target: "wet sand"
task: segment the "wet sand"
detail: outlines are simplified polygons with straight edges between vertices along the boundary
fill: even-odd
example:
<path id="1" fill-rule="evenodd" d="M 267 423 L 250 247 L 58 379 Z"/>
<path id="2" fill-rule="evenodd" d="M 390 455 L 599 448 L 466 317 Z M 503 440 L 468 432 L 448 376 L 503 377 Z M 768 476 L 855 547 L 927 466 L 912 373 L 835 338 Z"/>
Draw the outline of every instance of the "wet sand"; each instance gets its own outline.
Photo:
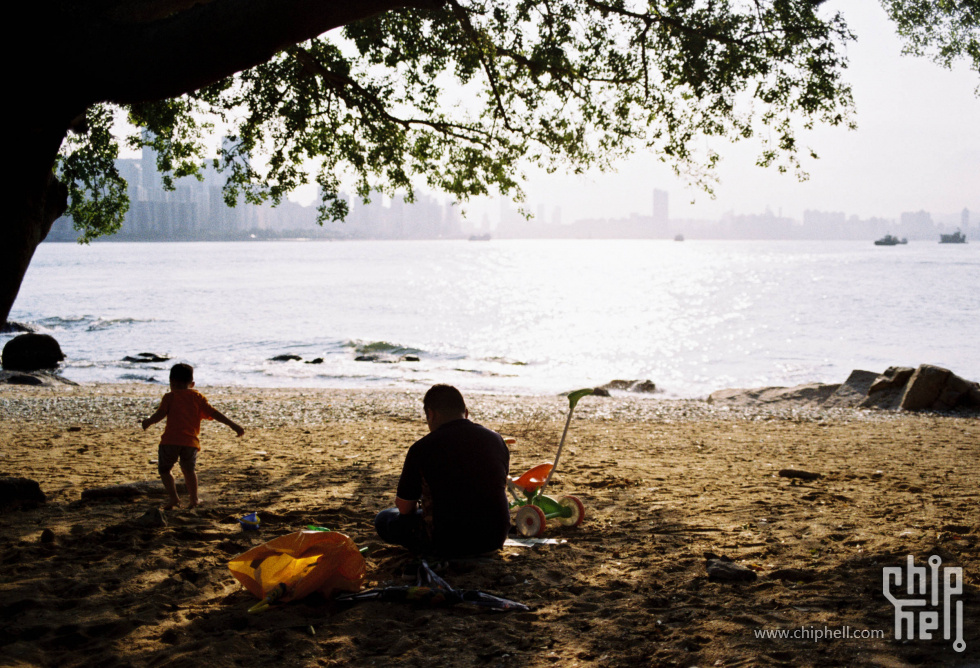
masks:
<path id="1" fill-rule="evenodd" d="M 82 500 L 84 489 L 157 479 L 154 462 L 161 425 L 143 433 L 136 420 L 151 413 L 165 388 L 145 384 L 46 388 L 0 387 L 0 474 L 38 480 L 48 502 L 0 514 L 0 664 L 30 666 L 328 666 L 332 665 L 537 666 L 963 665 L 980 662 L 980 422 L 975 418 L 840 409 L 829 412 L 782 407 L 723 410 L 700 401 L 586 397 L 579 405 L 551 491 L 582 499 L 588 516 L 580 527 L 549 526 L 545 536 L 566 542 L 538 547 L 507 547 L 490 562 L 451 562 L 441 576 L 457 588 L 478 589 L 527 604 L 532 611 L 498 613 L 462 606 L 431 609 L 376 601 L 344 606 L 317 594 L 254 616 L 246 612 L 256 600 L 232 578 L 226 562 L 257 544 L 314 523 L 344 532 L 361 545 L 374 541 L 372 516 L 390 504 L 406 447 L 425 432 L 419 392 L 201 388 L 214 405 L 248 429 L 243 440 L 216 422 L 204 425 L 199 466 L 202 507 L 165 512 L 165 526 L 145 522 L 165 501 L 162 495 Z M 932 640 L 894 640 L 894 608 L 882 594 L 882 567 L 903 565 L 910 553 L 920 565 L 932 554 L 964 570 L 965 652 L 955 652 L 940 630 Z M 554 456 L 567 404 L 561 397 L 467 396 L 472 419 L 518 439 L 512 450 L 512 476 Z M 368 556 L 366 587 L 400 585 L 409 556 L 398 547 L 381 547 Z M 753 582 L 718 582 L 708 578 L 705 555 L 726 558 L 757 573 Z M 243 532 L 236 519 L 255 510 L 262 520 L 261 532 Z M 777 475 L 787 467 L 822 474 L 811 481 Z M 780 628 L 805 637 L 777 639 L 758 637 Z M 815 630 L 852 634 L 851 638 L 814 639 Z M 881 638 L 853 637 L 867 630 L 883 632 Z"/>

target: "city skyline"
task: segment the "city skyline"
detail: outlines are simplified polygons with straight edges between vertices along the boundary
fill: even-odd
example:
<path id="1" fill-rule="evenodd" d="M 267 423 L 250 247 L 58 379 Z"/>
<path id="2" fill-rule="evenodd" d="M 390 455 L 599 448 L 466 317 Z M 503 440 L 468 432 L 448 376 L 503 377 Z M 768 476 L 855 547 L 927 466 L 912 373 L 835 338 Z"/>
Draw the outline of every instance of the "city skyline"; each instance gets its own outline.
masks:
<path id="1" fill-rule="evenodd" d="M 165 190 L 156 168 L 156 156 L 146 147 L 139 158 L 116 160 L 117 168 L 127 181 L 131 207 L 115 240 L 125 241 L 262 239 L 278 238 L 375 239 L 433 239 L 491 235 L 497 238 L 661 238 L 688 237 L 692 239 L 870 239 L 893 233 L 912 239 L 935 239 L 937 235 L 961 228 L 970 238 L 980 236 L 980 216 L 966 208 L 955 214 L 933 214 L 924 210 L 902 212 L 897 219 L 874 216 L 864 218 L 848 212 L 807 209 L 799 219 L 768 209 L 762 212 L 728 212 L 717 219 L 688 219 L 671 216 L 671 193 L 655 188 L 648 192 L 648 211 L 631 211 L 627 216 L 565 217 L 559 205 L 549 211 L 541 204 L 535 218 L 526 220 L 515 206 L 503 199 L 498 200 L 500 218 L 494 226 L 486 215 L 482 221 L 461 219 L 459 207 L 426 193 L 418 194 L 414 203 L 407 203 L 404 196 L 386 198 L 379 196 L 367 205 L 345 194 L 351 208 L 346 222 L 317 226 L 315 201 L 305 205 L 285 200 L 280 206 L 240 204 L 230 208 L 225 205 L 222 192 L 224 176 L 205 164 L 200 181 L 190 177 L 175 180 L 175 190 Z M 60 218 L 49 236 L 49 241 L 69 241 L 78 238 L 68 218 Z"/>
<path id="2" fill-rule="evenodd" d="M 727 212 L 716 219 L 690 219 L 671 215 L 671 192 L 657 188 L 649 190 L 646 211 L 631 211 L 625 216 L 578 217 L 565 221 L 560 205 L 549 210 L 539 203 L 536 218 L 526 219 L 519 208 L 505 198 L 497 198 L 499 216 L 495 224 L 486 213 L 481 221 L 461 217 L 461 206 L 428 193 L 418 193 L 411 204 L 403 194 L 390 198 L 377 194 L 369 204 L 342 192 L 350 208 L 346 220 L 317 226 L 317 200 L 304 204 L 286 199 L 276 208 L 269 204 L 226 206 L 223 191 L 226 177 L 206 161 L 201 167 L 201 179 L 186 177 L 174 179 L 174 190 L 167 190 L 157 169 L 157 154 L 147 145 L 138 157 L 116 159 L 116 168 L 126 181 L 130 206 L 115 240 L 123 241 L 280 239 L 285 238 L 362 239 L 448 239 L 465 237 L 527 239 L 571 238 L 809 239 L 869 240 L 891 233 L 910 239 L 931 239 L 957 229 L 976 239 L 980 234 L 980 218 L 965 207 L 957 213 L 934 214 L 923 209 L 902 212 L 896 220 L 875 215 L 865 218 L 846 211 L 806 209 L 798 219 L 767 207 L 763 212 Z M 52 241 L 70 241 L 78 238 L 68 218 L 57 220 L 48 238 Z"/>

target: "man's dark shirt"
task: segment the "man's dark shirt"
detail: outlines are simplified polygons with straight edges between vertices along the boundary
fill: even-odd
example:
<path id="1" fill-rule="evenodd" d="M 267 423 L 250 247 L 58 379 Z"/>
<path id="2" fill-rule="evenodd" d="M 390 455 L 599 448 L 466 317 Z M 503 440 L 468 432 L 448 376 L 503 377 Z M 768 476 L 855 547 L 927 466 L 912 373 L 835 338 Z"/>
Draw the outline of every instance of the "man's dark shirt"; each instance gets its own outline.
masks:
<path id="1" fill-rule="evenodd" d="M 506 538 L 510 525 L 506 483 L 509 467 L 509 452 L 500 435 L 466 419 L 459 419 L 444 424 L 412 445 L 407 454 L 397 489 L 397 496 L 403 500 L 420 501 L 434 552 L 446 555 L 467 555 L 499 549 Z"/>

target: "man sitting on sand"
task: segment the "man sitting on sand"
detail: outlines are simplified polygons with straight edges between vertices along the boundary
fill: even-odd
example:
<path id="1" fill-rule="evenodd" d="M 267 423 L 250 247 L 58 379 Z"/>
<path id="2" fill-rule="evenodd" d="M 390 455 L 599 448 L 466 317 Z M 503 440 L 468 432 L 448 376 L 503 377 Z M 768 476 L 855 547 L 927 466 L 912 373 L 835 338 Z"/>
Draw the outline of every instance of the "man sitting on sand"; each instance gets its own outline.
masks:
<path id="1" fill-rule="evenodd" d="M 158 470 L 170 501 L 164 508 L 168 510 L 180 506 L 175 479 L 171 472 L 174 465 L 179 459 L 189 496 L 189 508 L 199 505 L 197 474 L 195 470 L 197 455 L 200 449 L 199 433 L 202 419 L 213 419 L 226 425 L 235 431 L 239 438 L 243 435 L 244 429 L 212 407 L 204 396 L 194 389 L 193 369 L 190 365 L 179 363 L 171 367 L 170 382 L 171 391 L 165 394 L 156 413 L 140 422 L 144 430 L 165 418 L 167 421 L 158 451 Z"/>
<path id="2" fill-rule="evenodd" d="M 377 533 L 386 542 L 401 545 L 418 554 L 446 556 L 466 556 L 496 550 L 502 547 L 510 527 L 506 484 L 509 468 L 509 452 L 500 435 L 469 420 L 463 396 L 456 388 L 448 385 L 435 385 L 424 395 L 423 408 L 430 433 L 413 444 L 408 451 L 396 492 L 396 507 L 381 511 L 374 520 Z"/>

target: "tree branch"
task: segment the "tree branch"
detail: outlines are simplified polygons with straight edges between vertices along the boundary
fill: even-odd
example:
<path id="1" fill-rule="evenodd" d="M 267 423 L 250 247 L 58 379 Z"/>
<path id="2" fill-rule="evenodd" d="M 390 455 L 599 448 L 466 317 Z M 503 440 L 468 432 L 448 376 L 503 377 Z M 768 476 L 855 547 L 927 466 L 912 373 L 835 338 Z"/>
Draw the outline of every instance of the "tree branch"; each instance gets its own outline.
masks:
<path id="1" fill-rule="evenodd" d="M 585 4 L 600 11 L 619 15 L 641 21 L 647 24 L 658 23 L 669 26 L 679 31 L 698 36 L 725 44 L 746 45 L 744 41 L 719 33 L 691 27 L 677 20 L 658 12 L 654 14 L 647 13 L 643 14 L 608 5 L 594 0 L 585 0 Z"/>
<path id="2" fill-rule="evenodd" d="M 402 118 L 392 115 L 386 108 L 384 103 L 354 80 L 349 77 L 327 69 L 311 54 L 300 46 L 291 51 L 307 71 L 320 77 L 329 85 L 336 90 L 347 88 L 355 92 L 367 102 L 377 116 L 407 129 L 414 125 L 429 127 L 446 136 L 462 139 L 489 149 L 491 133 L 480 129 L 463 125 L 424 119 Z M 480 134 L 485 139 L 479 140 Z M 355 104 L 359 109 L 363 107 Z"/>
<path id="3" fill-rule="evenodd" d="M 80 33 L 66 48 L 66 59 L 81 53 L 95 53 L 85 62 L 79 64 L 88 75 L 74 83 L 71 79 L 65 82 L 68 89 L 89 97 L 88 103 L 103 101 L 125 104 L 160 100 L 187 93 L 269 60 L 275 54 L 289 47 L 314 38 L 330 30 L 398 8 L 434 9 L 442 6 L 444 0 L 360 0 L 353 2 L 322 0 L 213 0 L 205 4 L 194 6 L 163 19 L 139 23 L 122 23 L 107 19 Z"/>
<path id="4" fill-rule="evenodd" d="M 454 15 L 466 34 L 468 35 L 480 52 L 480 61 L 488 78 L 489 84 L 494 96 L 497 107 L 506 128 L 512 130 L 504 103 L 501 98 L 495 70 L 492 65 L 487 59 L 487 51 L 484 47 L 484 41 L 472 25 L 467 14 L 455 0 L 448 0 Z"/>

